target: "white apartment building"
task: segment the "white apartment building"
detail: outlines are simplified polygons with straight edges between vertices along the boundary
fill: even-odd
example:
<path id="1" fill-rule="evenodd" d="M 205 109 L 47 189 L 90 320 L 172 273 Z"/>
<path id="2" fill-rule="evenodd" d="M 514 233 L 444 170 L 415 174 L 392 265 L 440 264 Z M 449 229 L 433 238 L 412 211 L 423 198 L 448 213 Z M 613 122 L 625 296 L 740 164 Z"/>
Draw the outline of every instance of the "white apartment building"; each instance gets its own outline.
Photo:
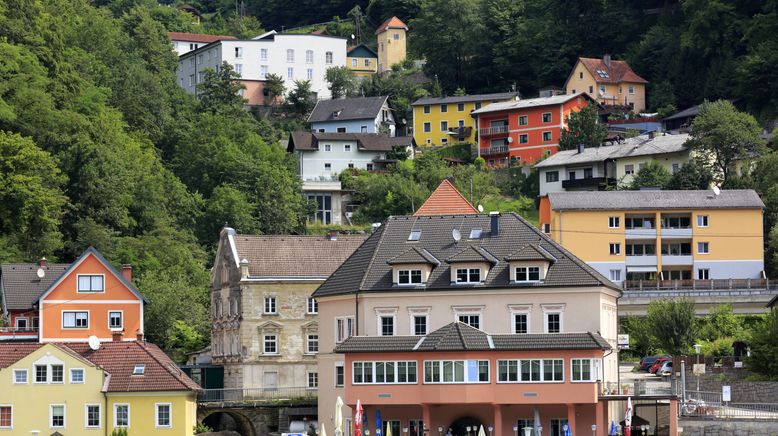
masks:
<path id="1" fill-rule="evenodd" d="M 228 62 L 241 77 L 241 82 L 246 88 L 243 95 L 249 105 L 260 105 L 268 103 L 268 95 L 264 89 L 264 82 L 268 74 L 274 74 L 283 77 L 287 91 L 293 89 L 295 81 L 309 80 L 318 99 L 326 99 L 331 97 L 325 78 L 327 68 L 346 65 L 346 39 L 324 35 L 300 34 L 280 34 L 273 30 L 250 40 L 223 40 L 212 43 L 180 56 L 177 77 L 178 84 L 188 92 L 195 94 L 197 84 L 203 80 L 205 70 L 209 68 L 217 71 L 223 62 Z"/>
<path id="2" fill-rule="evenodd" d="M 168 36 L 172 43 L 174 51 L 180 56 L 204 46 L 208 44 L 222 40 L 237 40 L 237 38 L 233 36 L 223 35 L 213 35 L 176 32 L 168 32 Z"/>

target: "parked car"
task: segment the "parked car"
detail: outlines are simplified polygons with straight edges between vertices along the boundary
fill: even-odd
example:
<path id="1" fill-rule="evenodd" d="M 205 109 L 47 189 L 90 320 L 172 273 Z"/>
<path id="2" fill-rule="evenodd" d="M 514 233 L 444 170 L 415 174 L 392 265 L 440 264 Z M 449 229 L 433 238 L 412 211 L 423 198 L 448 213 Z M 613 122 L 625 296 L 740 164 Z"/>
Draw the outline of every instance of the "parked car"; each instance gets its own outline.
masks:
<path id="1" fill-rule="evenodd" d="M 656 361 L 658 359 L 667 356 L 646 356 L 641 359 L 638 370 L 641 371 L 648 371 L 650 368 Z"/>
<path id="2" fill-rule="evenodd" d="M 650 374 L 656 374 L 658 369 L 659 369 L 664 362 L 669 361 L 672 359 L 668 357 L 659 357 L 649 369 Z"/>
<path id="3" fill-rule="evenodd" d="M 672 360 L 666 360 L 661 364 L 660 368 L 656 371 L 656 375 L 659 376 L 667 376 L 672 375 L 673 371 L 673 364 Z"/>

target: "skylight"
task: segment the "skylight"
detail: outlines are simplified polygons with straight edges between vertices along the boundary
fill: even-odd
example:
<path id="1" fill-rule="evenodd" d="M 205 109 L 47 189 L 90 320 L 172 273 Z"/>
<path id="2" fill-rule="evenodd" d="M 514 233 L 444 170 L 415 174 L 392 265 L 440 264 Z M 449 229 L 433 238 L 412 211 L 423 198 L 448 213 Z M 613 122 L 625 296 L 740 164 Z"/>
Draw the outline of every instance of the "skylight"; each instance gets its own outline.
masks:
<path id="1" fill-rule="evenodd" d="M 609 78 L 609 75 L 607 71 L 602 70 L 598 69 L 597 71 L 596 69 L 597 74 L 602 78 Z"/>
<path id="2" fill-rule="evenodd" d="M 472 228 L 469 235 L 469 239 L 480 239 L 482 231 L 482 229 L 480 228 Z"/>
<path id="3" fill-rule="evenodd" d="M 420 239 L 421 231 L 422 230 L 411 230 L 411 231 L 408 237 L 408 241 L 417 241 Z"/>
<path id="4" fill-rule="evenodd" d="M 134 367 L 133 371 L 133 375 L 143 375 L 145 372 L 145 365 L 143 364 L 136 364 Z"/>

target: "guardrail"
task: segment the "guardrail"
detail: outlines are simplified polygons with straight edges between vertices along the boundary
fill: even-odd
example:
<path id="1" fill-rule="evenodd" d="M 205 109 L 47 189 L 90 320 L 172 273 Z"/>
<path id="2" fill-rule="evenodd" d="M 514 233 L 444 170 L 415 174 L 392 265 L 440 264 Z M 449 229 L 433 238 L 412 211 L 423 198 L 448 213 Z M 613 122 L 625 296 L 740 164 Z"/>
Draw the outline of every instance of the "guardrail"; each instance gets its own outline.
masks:
<path id="1" fill-rule="evenodd" d="M 22 333 L 22 334 L 26 333 L 28 334 L 33 333 L 37 333 L 38 328 L 32 327 L 23 328 L 15 327 L 0 327 L 0 334 L 15 334 Z"/>
<path id="2" fill-rule="evenodd" d="M 624 382 L 620 384 L 615 382 L 600 383 L 600 395 L 605 396 L 629 396 L 633 397 L 670 396 L 674 396 L 678 395 L 678 385 L 674 379 L 667 381 L 653 381 L 639 380 L 632 382 Z"/>
<path id="3" fill-rule="evenodd" d="M 721 393 L 714 392 L 692 391 L 687 390 L 685 403 L 681 406 L 681 413 L 685 416 L 704 417 L 724 419 L 763 419 L 778 420 L 778 403 L 745 403 L 723 402 Z"/>
<path id="4" fill-rule="evenodd" d="M 508 126 L 496 126 L 492 127 L 484 128 L 479 128 L 479 135 L 481 136 L 485 136 L 499 134 L 503 134 L 508 132 Z"/>
<path id="5" fill-rule="evenodd" d="M 502 145 L 492 146 L 481 148 L 481 154 L 484 155 L 490 155 L 494 154 L 507 153 L 509 150 L 509 146 L 506 144 Z"/>
<path id="6" fill-rule="evenodd" d="M 767 279 L 724 279 L 698 280 L 654 280 L 624 281 L 623 284 L 624 290 L 705 290 L 726 289 L 730 290 L 743 289 L 768 290 L 778 290 L 778 281 Z"/>
<path id="7" fill-rule="evenodd" d="M 317 390 L 305 387 L 288 387 L 286 388 L 272 388 L 218 389 L 207 389 L 201 390 L 198 394 L 198 402 L 203 403 L 232 403 L 259 402 L 271 400 L 293 400 L 308 399 L 312 400 L 317 398 Z"/>

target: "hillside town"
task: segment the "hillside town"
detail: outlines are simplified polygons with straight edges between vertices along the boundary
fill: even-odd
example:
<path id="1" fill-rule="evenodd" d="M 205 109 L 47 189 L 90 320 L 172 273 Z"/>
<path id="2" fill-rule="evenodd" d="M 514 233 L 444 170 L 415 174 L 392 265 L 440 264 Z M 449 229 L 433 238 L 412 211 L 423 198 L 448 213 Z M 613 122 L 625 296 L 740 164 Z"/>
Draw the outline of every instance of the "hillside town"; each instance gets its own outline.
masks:
<path id="1" fill-rule="evenodd" d="M 285 2 L 13 0 L 0 7 L 0 319 L 0 435 L 403 436 L 633 436 L 778 435 L 778 80 L 768 66 L 778 59 L 778 5 L 729 2 L 650 2 L 639 7 L 614 2 L 449 0 L 384 0 Z M 734 36 L 711 35 L 704 29 L 728 27 Z"/>

